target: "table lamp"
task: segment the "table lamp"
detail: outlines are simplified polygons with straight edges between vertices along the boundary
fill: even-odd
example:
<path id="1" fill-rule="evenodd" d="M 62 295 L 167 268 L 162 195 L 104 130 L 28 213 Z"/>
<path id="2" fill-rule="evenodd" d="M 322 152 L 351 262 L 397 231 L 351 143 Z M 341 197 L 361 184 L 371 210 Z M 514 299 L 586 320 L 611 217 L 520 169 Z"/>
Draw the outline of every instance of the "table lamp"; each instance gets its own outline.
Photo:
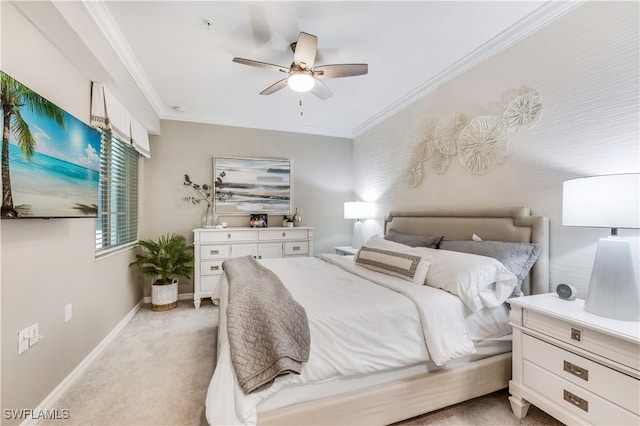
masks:
<path id="1" fill-rule="evenodd" d="M 629 241 L 618 237 L 618 228 L 640 228 L 640 173 L 587 177 L 568 180 L 563 183 L 562 226 L 602 227 L 611 228 L 611 236 L 599 240 L 589 284 L 588 294 L 585 301 L 584 310 L 599 316 L 620 320 L 633 321 L 640 321 L 640 294 L 633 267 L 631 249 Z"/>
<path id="2" fill-rule="evenodd" d="M 374 218 L 373 213 L 374 207 L 373 203 L 363 202 L 344 202 L 344 219 L 356 219 L 352 240 L 351 248 L 359 249 L 364 242 L 364 236 L 361 219 L 365 219 Z"/>

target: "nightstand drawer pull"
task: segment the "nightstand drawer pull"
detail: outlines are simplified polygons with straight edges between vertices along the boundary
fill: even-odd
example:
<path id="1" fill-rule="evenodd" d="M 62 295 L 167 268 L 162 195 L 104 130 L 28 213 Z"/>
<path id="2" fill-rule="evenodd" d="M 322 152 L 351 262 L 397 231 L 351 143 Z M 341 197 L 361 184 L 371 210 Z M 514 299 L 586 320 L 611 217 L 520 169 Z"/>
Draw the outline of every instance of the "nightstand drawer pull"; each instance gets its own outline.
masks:
<path id="1" fill-rule="evenodd" d="M 572 326 L 571 331 L 571 339 L 580 342 L 582 339 L 582 331 L 579 329 L 573 328 Z"/>
<path id="2" fill-rule="evenodd" d="M 566 390 L 564 390 L 564 400 L 581 409 L 586 412 L 588 412 L 588 401 L 577 396 Z"/>
<path id="3" fill-rule="evenodd" d="M 216 255 L 220 254 L 220 250 L 210 250 L 210 255 Z"/>
<path id="4" fill-rule="evenodd" d="M 292 249 L 294 251 L 300 251 L 300 246 L 293 246 Z"/>
<path id="5" fill-rule="evenodd" d="M 564 371 L 565 371 L 586 381 L 588 381 L 589 373 L 587 369 L 580 367 L 572 363 L 565 360 L 564 361 Z"/>
<path id="6" fill-rule="evenodd" d="M 210 270 L 212 271 L 216 271 L 220 269 L 220 265 L 213 265 L 215 266 L 210 266 Z"/>

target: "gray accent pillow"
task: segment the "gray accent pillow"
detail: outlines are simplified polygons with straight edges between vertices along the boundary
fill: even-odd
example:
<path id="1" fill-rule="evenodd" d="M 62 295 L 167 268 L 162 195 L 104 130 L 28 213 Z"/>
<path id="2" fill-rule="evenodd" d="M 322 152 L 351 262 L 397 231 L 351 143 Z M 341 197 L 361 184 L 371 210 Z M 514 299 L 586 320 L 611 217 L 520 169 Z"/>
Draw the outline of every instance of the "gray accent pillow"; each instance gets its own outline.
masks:
<path id="1" fill-rule="evenodd" d="M 406 234 L 399 232 L 394 229 L 389 229 L 384 237 L 385 240 L 387 240 L 399 243 L 412 247 L 420 247 L 437 248 L 444 237 L 425 234 L 426 235 Z"/>
<path id="2" fill-rule="evenodd" d="M 510 297 L 518 297 L 522 295 L 521 289 L 522 283 L 542 251 L 542 246 L 537 243 L 506 242 L 498 241 L 453 241 L 445 240 L 440 243 L 439 249 L 474 254 L 495 258 L 517 277 L 518 283 Z"/>

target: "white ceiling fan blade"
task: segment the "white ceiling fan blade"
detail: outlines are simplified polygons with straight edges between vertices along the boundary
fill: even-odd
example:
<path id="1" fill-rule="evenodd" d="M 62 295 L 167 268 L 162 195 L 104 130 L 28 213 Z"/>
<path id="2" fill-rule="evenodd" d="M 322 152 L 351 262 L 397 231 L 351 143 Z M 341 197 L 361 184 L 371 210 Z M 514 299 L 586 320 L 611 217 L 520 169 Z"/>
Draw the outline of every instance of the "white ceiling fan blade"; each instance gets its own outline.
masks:
<path id="1" fill-rule="evenodd" d="M 314 65 L 317 49 L 317 37 L 301 31 L 295 46 L 294 63 L 299 66 L 304 63 L 303 69 L 307 69 L 310 70 Z"/>
<path id="2" fill-rule="evenodd" d="M 316 67 L 313 71 L 314 77 L 319 79 L 348 77 L 353 76 L 363 75 L 368 73 L 368 64 L 336 64 L 334 65 L 325 65 Z"/>
<path id="3" fill-rule="evenodd" d="M 262 62 L 243 58 L 237 57 L 233 58 L 233 62 L 260 68 L 269 70 L 273 71 L 277 71 L 287 73 L 289 72 L 289 69 L 281 66 Z"/>
<path id="4" fill-rule="evenodd" d="M 273 93 L 282 89 L 287 86 L 287 78 L 286 78 L 279 81 L 268 87 L 259 94 L 262 95 L 269 95 Z"/>
<path id="5" fill-rule="evenodd" d="M 331 92 L 324 83 L 319 80 L 315 78 L 314 79 L 314 85 L 310 92 L 314 94 L 314 95 L 323 100 L 325 100 L 332 96 Z"/>

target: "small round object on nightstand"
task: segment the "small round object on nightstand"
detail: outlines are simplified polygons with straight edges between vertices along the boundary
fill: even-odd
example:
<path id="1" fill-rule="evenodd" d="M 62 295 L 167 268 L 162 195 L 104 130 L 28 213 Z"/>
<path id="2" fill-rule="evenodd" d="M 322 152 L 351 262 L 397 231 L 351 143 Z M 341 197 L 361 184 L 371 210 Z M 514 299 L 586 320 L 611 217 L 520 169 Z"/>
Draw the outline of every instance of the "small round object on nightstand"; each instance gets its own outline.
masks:
<path id="1" fill-rule="evenodd" d="M 571 301 L 576 299 L 577 292 L 575 288 L 573 286 L 566 284 L 560 284 L 556 287 L 556 291 L 559 297 L 562 299 Z"/>

